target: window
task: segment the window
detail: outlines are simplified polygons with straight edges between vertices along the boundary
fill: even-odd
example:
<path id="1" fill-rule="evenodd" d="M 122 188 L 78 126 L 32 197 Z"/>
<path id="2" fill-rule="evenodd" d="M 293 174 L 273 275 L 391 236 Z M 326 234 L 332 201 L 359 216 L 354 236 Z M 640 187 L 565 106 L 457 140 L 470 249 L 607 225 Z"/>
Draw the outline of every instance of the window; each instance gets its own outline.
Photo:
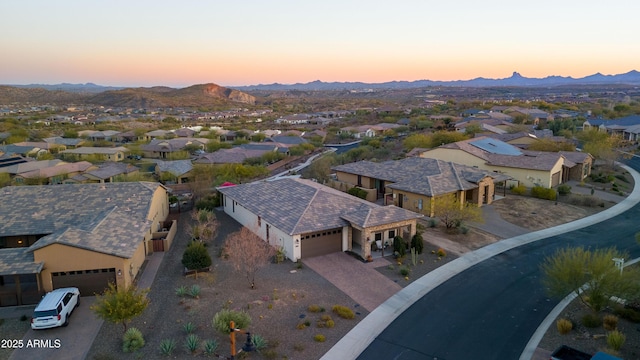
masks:
<path id="1" fill-rule="evenodd" d="M 376 241 L 381 241 L 382 239 L 382 233 L 379 232 L 374 234 L 375 240 Z"/>
<path id="2" fill-rule="evenodd" d="M 361 187 L 362 185 L 362 175 L 358 175 L 357 178 L 357 186 Z"/>
<path id="3" fill-rule="evenodd" d="M 266 240 L 269 241 L 270 233 L 270 227 L 267 223 L 266 228 Z"/>
<path id="4" fill-rule="evenodd" d="M 235 201 L 233 201 L 232 204 L 232 212 L 235 212 Z"/>
<path id="5" fill-rule="evenodd" d="M 391 239 L 393 239 L 395 236 L 395 230 L 389 230 L 388 234 L 388 238 Z"/>
<path id="6" fill-rule="evenodd" d="M 261 218 L 262 217 L 258 216 L 258 226 L 261 227 Z"/>

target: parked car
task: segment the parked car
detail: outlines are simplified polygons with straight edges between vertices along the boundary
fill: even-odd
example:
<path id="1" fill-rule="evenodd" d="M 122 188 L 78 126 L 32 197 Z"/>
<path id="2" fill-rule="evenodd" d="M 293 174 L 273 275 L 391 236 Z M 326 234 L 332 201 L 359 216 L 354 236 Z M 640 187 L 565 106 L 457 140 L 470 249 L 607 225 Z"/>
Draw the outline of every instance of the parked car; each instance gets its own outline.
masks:
<path id="1" fill-rule="evenodd" d="M 78 288 L 74 287 L 56 289 L 46 294 L 35 308 L 31 321 L 31 328 L 35 330 L 63 326 L 67 326 L 69 322 L 69 318 L 74 309 L 80 305 L 80 293 Z"/>

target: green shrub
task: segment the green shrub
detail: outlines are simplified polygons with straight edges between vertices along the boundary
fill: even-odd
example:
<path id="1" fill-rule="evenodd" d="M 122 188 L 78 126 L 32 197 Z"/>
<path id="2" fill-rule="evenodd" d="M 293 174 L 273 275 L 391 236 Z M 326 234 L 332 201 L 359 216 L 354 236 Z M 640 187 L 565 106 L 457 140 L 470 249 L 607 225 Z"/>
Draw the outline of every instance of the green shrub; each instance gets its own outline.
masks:
<path id="1" fill-rule="evenodd" d="M 415 249 L 417 253 L 418 254 L 422 254 L 422 253 L 424 249 L 424 244 L 422 235 L 420 233 L 416 233 L 411 239 L 411 243 L 410 247 Z"/>
<path id="2" fill-rule="evenodd" d="M 410 271 L 409 272 L 409 268 L 405 266 L 404 266 L 402 267 L 401 267 L 399 271 L 402 276 L 408 276 Z"/>
<path id="3" fill-rule="evenodd" d="M 253 334 L 252 337 L 252 341 L 254 345 L 257 350 L 261 350 L 267 347 L 268 345 L 268 341 L 262 336 L 258 334 Z"/>
<path id="4" fill-rule="evenodd" d="M 406 244 L 404 240 L 401 236 L 395 236 L 394 239 L 393 244 L 394 252 L 398 257 L 402 257 L 405 256 L 406 252 Z"/>
<path id="5" fill-rule="evenodd" d="M 294 344 L 293 347 L 294 350 L 299 352 L 304 351 L 305 348 L 304 345 L 300 344 Z"/>
<path id="6" fill-rule="evenodd" d="M 362 199 L 366 199 L 367 195 L 367 191 L 357 187 L 353 187 L 347 191 L 347 193 L 360 198 Z"/>
<path id="7" fill-rule="evenodd" d="M 234 321 L 236 328 L 241 329 L 245 329 L 251 324 L 251 320 L 250 315 L 245 312 L 241 311 L 236 311 L 227 309 L 223 309 L 214 315 L 212 323 L 213 328 L 223 334 L 229 334 L 231 331 L 230 326 L 230 322 Z"/>
<path id="8" fill-rule="evenodd" d="M 160 350 L 163 355 L 170 356 L 176 348 L 176 344 L 175 340 L 171 339 L 165 339 L 160 342 Z"/>
<path id="9" fill-rule="evenodd" d="M 520 184 L 520 185 L 512 187 L 510 189 L 513 194 L 519 195 L 523 195 L 526 193 L 527 189 L 523 184 Z"/>
<path id="10" fill-rule="evenodd" d="M 571 193 L 571 186 L 566 184 L 562 184 L 557 187 L 557 191 L 559 195 L 567 195 Z"/>
<path id="11" fill-rule="evenodd" d="M 133 352 L 143 347 L 145 343 L 142 333 L 136 327 L 130 327 L 125 333 L 123 337 L 123 351 L 126 353 Z"/>
<path id="12" fill-rule="evenodd" d="M 320 334 L 316 334 L 314 337 L 314 340 L 317 342 L 325 342 L 326 339 L 324 335 Z"/>
<path id="13" fill-rule="evenodd" d="M 542 187 L 543 186 L 536 186 L 531 189 L 531 195 L 536 198 L 544 199 L 549 200 L 555 200 L 557 196 L 556 192 L 554 189 Z"/>
<path id="14" fill-rule="evenodd" d="M 622 318 L 630 321 L 636 323 L 640 323 L 640 312 L 636 310 L 630 308 L 626 308 L 621 306 L 619 306 L 614 309 L 615 314 L 616 314 Z"/>
<path id="15" fill-rule="evenodd" d="M 182 297 L 186 296 L 187 292 L 188 292 L 187 287 L 183 285 L 183 286 L 176 288 L 175 292 L 177 296 Z"/>
<path id="16" fill-rule="evenodd" d="M 432 218 L 432 219 L 429 220 L 428 225 L 430 228 L 434 228 L 436 227 L 438 222 L 437 220 Z"/>
<path id="17" fill-rule="evenodd" d="M 439 257 L 446 257 L 446 255 L 447 255 L 445 250 L 441 248 L 440 248 L 436 251 L 436 255 Z"/>
<path id="18" fill-rule="evenodd" d="M 213 339 L 211 340 L 209 340 L 205 341 L 204 346 L 204 353 L 209 356 L 214 355 L 219 345 L 217 341 Z"/>
<path id="19" fill-rule="evenodd" d="M 185 344 L 185 348 L 191 353 L 195 353 L 198 349 L 200 345 L 200 340 L 197 335 L 193 334 L 189 334 L 186 339 Z"/>
<path id="20" fill-rule="evenodd" d="M 463 225 L 459 227 L 459 229 L 460 233 L 465 234 L 466 234 L 471 230 L 466 226 Z"/>
<path id="21" fill-rule="evenodd" d="M 192 322 L 188 322 L 183 325 L 183 331 L 184 329 L 185 333 L 190 334 L 194 332 L 195 330 L 195 326 Z"/>
<path id="22" fill-rule="evenodd" d="M 598 314 L 594 313 L 589 313 L 585 315 L 584 315 L 581 320 L 583 325 L 588 328 L 596 328 L 602 325 L 602 320 Z"/>
<path id="23" fill-rule="evenodd" d="M 617 329 L 617 327 L 619 319 L 617 316 L 609 314 L 610 315 L 605 315 L 603 318 L 603 326 L 605 330 L 612 331 Z"/>
<path id="24" fill-rule="evenodd" d="M 342 318 L 347 319 L 353 319 L 355 316 L 354 312 L 349 308 L 345 306 L 340 305 L 337 305 L 333 306 L 332 311 Z"/>
<path id="25" fill-rule="evenodd" d="M 607 345 L 612 349 L 616 351 L 619 351 L 621 347 L 622 347 L 626 340 L 626 336 L 621 332 L 617 330 L 616 330 L 609 332 L 607 335 Z"/>
<path id="26" fill-rule="evenodd" d="M 196 270 L 205 268 L 211 266 L 212 261 L 207 249 L 203 243 L 196 241 L 191 241 L 183 253 L 182 261 L 182 265 L 188 269 Z"/>
<path id="27" fill-rule="evenodd" d="M 564 335 L 570 332 L 573 328 L 573 324 L 570 320 L 562 318 L 556 321 L 557 328 L 560 334 Z"/>
<path id="28" fill-rule="evenodd" d="M 323 308 L 316 304 L 311 304 L 313 305 L 309 305 L 307 309 L 309 312 L 316 313 L 321 312 L 322 309 Z"/>
<path id="29" fill-rule="evenodd" d="M 195 284 L 193 285 L 192 285 L 189 291 L 189 295 L 193 297 L 194 298 L 199 298 L 200 292 L 201 294 L 201 289 L 199 285 Z"/>

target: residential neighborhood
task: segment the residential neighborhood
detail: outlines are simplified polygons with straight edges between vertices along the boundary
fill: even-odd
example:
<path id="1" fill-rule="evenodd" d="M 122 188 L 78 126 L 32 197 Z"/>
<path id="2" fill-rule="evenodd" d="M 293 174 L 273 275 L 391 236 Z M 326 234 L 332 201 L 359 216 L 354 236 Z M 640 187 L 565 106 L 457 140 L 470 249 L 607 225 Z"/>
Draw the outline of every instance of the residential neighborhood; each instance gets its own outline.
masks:
<path id="1" fill-rule="evenodd" d="M 314 106 L 290 106 L 291 99 L 224 109 L 69 106 L 22 106 L 0 104 L 0 201 L 0 312 L 35 307 L 53 289 L 78 288 L 83 303 L 93 303 L 110 290 L 143 292 L 142 283 L 150 288 L 147 312 L 127 320 L 143 333 L 148 343 L 139 354 L 154 357 L 163 352 L 187 354 L 183 349 L 161 350 L 187 323 L 198 324 L 200 336 L 219 343 L 215 354 L 225 354 L 227 339 L 211 331 L 211 318 L 220 310 L 241 308 L 253 316 L 257 334 L 287 345 L 266 348 L 281 357 L 319 359 L 342 341 L 378 308 L 426 275 L 465 255 L 457 252 L 469 242 L 488 240 L 470 251 L 505 240 L 503 233 L 526 234 L 526 227 L 506 223 L 496 211 L 501 203 L 547 201 L 521 218 L 534 217 L 546 207 L 576 206 L 592 213 L 609 208 L 634 192 L 630 174 L 612 170 L 621 150 L 630 157 L 638 149 L 636 104 L 616 108 L 621 111 L 605 111 L 600 104 L 605 98 L 613 104 L 621 102 L 618 96 L 594 93 L 592 99 L 576 92 L 557 102 L 557 95 L 523 92 L 516 101 L 498 94 L 481 102 L 447 89 L 428 98 L 413 96 L 402 104 L 388 98 L 375 103 L 360 98 L 370 92 L 353 92 L 349 101 L 315 100 Z M 351 323 L 334 315 L 335 328 L 317 325 L 331 341 L 303 345 L 307 326 L 300 314 L 310 318 L 309 306 L 345 305 L 357 316 Z M 253 269 L 252 294 L 241 282 L 250 265 L 236 265 L 228 241 L 237 241 L 243 228 L 256 237 L 268 259 Z M 119 323 L 88 321 L 98 335 L 85 339 L 86 359 L 97 359 L 111 351 L 121 356 Z M 201 243 L 212 263 L 191 269 L 183 263 L 187 248 Z M 158 322 L 164 306 L 180 316 L 175 326 Z M 290 341 L 265 331 L 292 332 Z M 202 341 L 190 354 L 207 354 Z M 293 320 L 277 320 L 294 308 Z M 270 325 L 256 320 L 267 318 L 279 323 Z M 20 329 L 20 319 L 5 320 Z M 77 326 L 77 314 L 65 330 Z M 199 294 L 184 298 L 191 289 Z"/>

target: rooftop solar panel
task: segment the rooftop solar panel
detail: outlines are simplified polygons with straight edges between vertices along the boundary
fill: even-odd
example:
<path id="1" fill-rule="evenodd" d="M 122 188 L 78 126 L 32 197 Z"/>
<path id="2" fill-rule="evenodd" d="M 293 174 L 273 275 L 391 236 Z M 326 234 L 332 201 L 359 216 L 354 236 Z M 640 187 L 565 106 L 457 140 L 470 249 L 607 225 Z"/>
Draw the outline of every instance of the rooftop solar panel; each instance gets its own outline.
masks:
<path id="1" fill-rule="evenodd" d="M 482 138 L 468 142 L 472 145 L 483 150 L 493 154 L 510 155 L 514 156 L 523 155 L 519 148 L 499 140 L 490 138 Z"/>

